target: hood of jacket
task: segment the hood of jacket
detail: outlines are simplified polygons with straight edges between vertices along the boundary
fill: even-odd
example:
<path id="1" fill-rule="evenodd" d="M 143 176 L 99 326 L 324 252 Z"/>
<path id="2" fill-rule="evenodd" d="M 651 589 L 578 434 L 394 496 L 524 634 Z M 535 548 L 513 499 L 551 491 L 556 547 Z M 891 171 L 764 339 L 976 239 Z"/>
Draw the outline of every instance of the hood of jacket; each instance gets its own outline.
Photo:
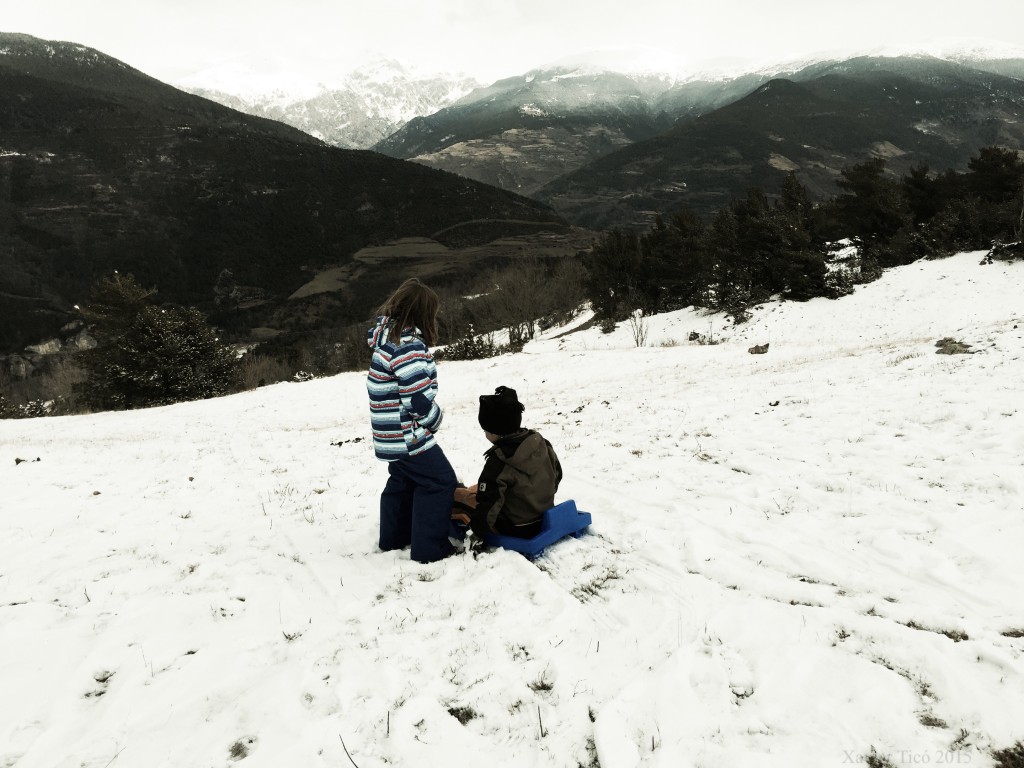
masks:
<path id="1" fill-rule="evenodd" d="M 367 335 L 367 346 L 375 350 L 389 343 L 395 346 L 400 345 L 403 338 L 409 336 L 420 337 L 421 333 L 417 327 L 410 327 L 404 328 L 397 338 L 390 338 L 396 335 L 390 326 L 391 316 L 379 316 L 373 326 L 369 328 Z"/>
<path id="2" fill-rule="evenodd" d="M 547 444 L 540 434 L 532 430 L 523 429 L 499 440 L 491 450 L 508 465 L 528 476 L 537 471 L 547 460 Z"/>
<path id="3" fill-rule="evenodd" d="M 369 328 L 367 335 L 367 345 L 372 349 L 378 349 L 388 341 L 389 332 L 388 325 L 390 318 L 386 316 L 378 316 L 374 325 Z"/>

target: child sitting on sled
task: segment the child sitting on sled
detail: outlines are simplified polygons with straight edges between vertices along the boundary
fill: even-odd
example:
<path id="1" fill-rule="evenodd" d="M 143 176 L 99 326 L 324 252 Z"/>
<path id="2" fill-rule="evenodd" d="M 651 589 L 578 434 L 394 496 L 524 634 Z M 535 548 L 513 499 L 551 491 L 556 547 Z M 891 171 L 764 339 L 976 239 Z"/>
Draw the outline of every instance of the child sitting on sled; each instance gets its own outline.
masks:
<path id="1" fill-rule="evenodd" d="M 485 454 L 485 463 L 476 486 L 456 488 L 452 520 L 469 526 L 479 539 L 487 532 L 527 539 L 532 538 L 539 533 L 544 512 L 554 505 L 554 496 L 562 477 L 562 468 L 550 443 L 534 430 L 522 428 L 521 423 L 524 407 L 518 400 L 516 391 L 500 385 L 493 395 L 480 395 L 478 420 L 492 446 Z"/>

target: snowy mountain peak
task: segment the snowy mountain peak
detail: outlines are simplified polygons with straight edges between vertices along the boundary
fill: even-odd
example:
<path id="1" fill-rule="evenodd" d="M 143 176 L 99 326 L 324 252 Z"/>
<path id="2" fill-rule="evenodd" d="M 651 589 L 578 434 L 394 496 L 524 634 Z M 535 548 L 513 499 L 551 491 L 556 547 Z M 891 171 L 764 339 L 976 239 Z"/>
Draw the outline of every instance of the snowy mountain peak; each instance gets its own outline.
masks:
<path id="1" fill-rule="evenodd" d="M 276 56 L 231 60 L 196 73 L 178 82 L 178 87 L 237 109 L 287 123 L 336 146 L 361 149 L 369 148 L 416 117 L 432 113 L 452 103 L 480 85 L 467 75 L 425 75 L 419 68 L 391 57 L 364 52 L 348 62 L 311 57 L 305 62 L 283 62 Z"/>
<path id="2" fill-rule="evenodd" d="M 195 72 L 174 83 L 189 92 L 214 92 L 233 96 L 252 104 L 271 101 L 281 106 L 309 100 L 330 91 L 398 86 L 412 82 L 440 80 L 477 83 L 464 74 L 424 73 L 418 66 L 372 52 L 361 52 L 343 60 L 312 55 L 302 62 L 287 60 L 271 54 L 254 57 L 234 58 Z"/>
<path id="3" fill-rule="evenodd" d="M 927 56 L 954 61 L 999 60 L 1010 59 L 1024 59 L 1024 47 L 1004 42 L 981 38 L 945 38 L 922 45 L 909 47 L 887 46 L 872 50 L 869 55 L 888 57 L 909 56 Z"/>
<path id="4" fill-rule="evenodd" d="M 287 103 L 313 98 L 328 89 L 328 85 L 284 68 L 265 67 L 251 61 L 233 60 L 197 72 L 178 81 L 175 85 L 189 92 L 213 92 L 233 95 L 247 104 L 271 99 Z"/>
<path id="5" fill-rule="evenodd" d="M 579 76 L 615 73 L 644 79 L 659 78 L 669 82 L 717 81 L 732 79 L 751 74 L 773 76 L 796 72 L 807 67 L 826 62 L 841 61 L 864 56 L 879 57 L 926 56 L 958 62 L 1015 59 L 1024 59 L 1024 47 L 984 38 L 948 38 L 910 46 L 880 46 L 872 48 L 839 47 L 811 52 L 799 56 L 756 58 L 736 56 L 694 59 L 682 57 L 660 49 L 626 48 L 588 51 L 562 57 L 537 68 L 534 73 L 564 69 Z"/>
<path id="6" fill-rule="evenodd" d="M 424 73 L 418 65 L 375 52 L 345 52 L 346 59 L 313 51 L 302 60 L 285 60 L 274 54 L 229 60 L 179 80 L 180 88 L 241 110 L 287 123 L 340 147 L 369 149 L 413 119 L 433 114 L 483 86 L 469 75 Z M 655 100 L 678 84 L 698 82 L 722 83 L 750 76 L 760 79 L 789 76 L 813 65 L 865 56 L 931 56 L 964 63 L 995 59 L 1024 59 L 1024 49 L 990 40 L 944 40 L 917 48 L 835 49 L 797 57 L 760 60 L 737 57 L 690 59 L 660 49 L 639 47 L 593 50 L 564 56 L 516 77 L 506 78 L 474 95 L 497 93 L 511 82 L 533 83 L 542 88 L 552 84 L 559 95 L 590 90 L 585 96 L 607 102 L 625 98 Z M 623 89 L 622 77 L 634 81 Z M 604 78 L 608 85 L 593 85 Z"/>
<path id="7" fill-rule="evenodd" d="M 536 71 L 567 70 L 583 75 L 593 75 L 607 73 L 614 73 L 637 77 L 654 77 L 671 80 L 688 69 L 691 63 L 665 50 L 648 48 L 618 48 L 586 51 L 562 57 L 538 67 Z"/>

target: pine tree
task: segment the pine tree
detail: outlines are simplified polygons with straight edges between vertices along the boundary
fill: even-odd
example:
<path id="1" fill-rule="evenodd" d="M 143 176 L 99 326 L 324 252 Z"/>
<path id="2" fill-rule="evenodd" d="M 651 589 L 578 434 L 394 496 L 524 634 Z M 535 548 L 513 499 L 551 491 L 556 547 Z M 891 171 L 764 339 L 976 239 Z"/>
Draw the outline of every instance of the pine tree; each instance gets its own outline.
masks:
<path id="1" fill-rule="evenodd" d="M 641 272 L 641 255 L 639 238 L 632 233 L 613 230 L 602 237 L 585 260 L 587 271 L 586 292 L 598 319 L 610 321 L 616 319 L 628 298 L 635 292 L 637 279 Z M 627 311 L 633 307 L 625 307 Z"/>
<path id="2" fill-rule="evenodd" d="M 684 210 L 672 216 L 666 223 L 659 217 L 650 233 L 642 237 L 642 245 L 645 259 L 648 263 L 646 289 L 648 306 L 644 309 L 652 313 L 684 307 L 702 302 L 706 291 L 707 277 L 706 273 L 705 238 L 706 226 L 698 216 L 689 211 Z"/>
<path id="3" fill-rule="evenodd" d="M 945 204 L 946 199 L 942 192 L 942 185 L 938 178 L 933 179 L 926 164 L 911 167 L 909 174 L 902 179 L 902 187 L 914 223 L 919 224 L 926 222 L 934 217 Z"/>
<path id="4" fill-rule="evenodd" d="M 198 310 L 174 305 L 159 308 L 148 301 L 157 291 L 140 287 L 132 275 L 115 275 L 100 281 L 94 286 L 91 303 L 81 310 L 97 340 L 97 347 L 83 354 L 87 377 L 84 394 L 91 406 L 108 409 L 147 407 L 222 395 L 236 389 L 239 378 L 239 366 L 233 354 L 223 346 Z"/>
<path id="5" fill-rule="evenodd" d="M 883 241 L 891 237 L 911 219 L 900 184 L 885 176 L 885 160 L 876 158 L 844 169 L 840 172 L 843 178 L 836 185 L 847 192 L 834 201 L 840 213 L 840 217 L 849 230 L 848 235 L 854 235 L 866 242 Z"/>
<path id="6" fill-rule="evenodd" d="M 1024 178 L 1024 163 L 1016 152 L 996 147 L 987 147 L 979 150 L 978 156 L 970 159 L 968 163 L 969 170 L 966 176 L 967 187 L 975 196 L 984 201 L 997 204 L 1015 201 L 1019 196 Z"/>
<path id="7" fill-rule="evenodd" d="M 785 178 L 777 207 L 785 213 L 795 225 L 805 230 L 809 229 L 812 217 L 812 208 L 806 188 L 799 181 L 794 171 L 790 171 Z"/>
<path id="8" fill-rule="evenodd" d="M 710 224 L 707 234 L 707 250 L 709 281 L 709 300 L 712 307 L 721 309 L 746 307 L 750 302 L 750 280 L 742 262 L 737 217 L 732 206 L 725 206 L 717 210 Z"/>

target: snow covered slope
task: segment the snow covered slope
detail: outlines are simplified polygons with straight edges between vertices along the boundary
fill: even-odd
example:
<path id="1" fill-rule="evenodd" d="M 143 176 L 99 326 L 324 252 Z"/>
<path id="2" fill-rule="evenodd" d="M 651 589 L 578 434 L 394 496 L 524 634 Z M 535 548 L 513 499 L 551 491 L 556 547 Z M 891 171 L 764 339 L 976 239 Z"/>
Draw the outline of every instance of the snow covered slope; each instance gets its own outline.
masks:
<path id="1" fill-rule="evenodd" d="M 554 546 L 535 564 L 504 550 L 424 565 L 375 549 L 377 497 L 387 473 L 371 456 L 362 373 L 276 386 L 228 398 L 143 411 L 4 423 L 0 436 L 0 681 L 0 767 L 83 766 L 329 766 L 384 766 L 701 766 L 835 766 L 865 762 L 873 749 L 894 764 L 992 766 L 991 752 L 1024 739 L 1024 516 L 1024 411 L 1024 263 L 980 265 L 978 253 L 902 267 L 840 301 L 766 305 L 735 330 L 720 317 L 685 311 L 650 319 L 648 347 L 636 349 L 628 325 L 607 336 L 595 328 L 535 341 L 521 355 L 438 366 L 447 418 L 439 441 L 465 480 L 472 480 L 487 446 L 476 423 L 476 396 L 502 384 L 518 388 L 527 422 L 553 441 L 567 473 L 560 493 L 594 515 L 591 535 Z M 946 336 L 971 344 L 975 354 L 937 356 L 935 342 Z M 722 343 L 704 346 L 686 341 L 691 330 Z M 768 342 L 767 355 L 749 355 L 747 347 Z"/>

